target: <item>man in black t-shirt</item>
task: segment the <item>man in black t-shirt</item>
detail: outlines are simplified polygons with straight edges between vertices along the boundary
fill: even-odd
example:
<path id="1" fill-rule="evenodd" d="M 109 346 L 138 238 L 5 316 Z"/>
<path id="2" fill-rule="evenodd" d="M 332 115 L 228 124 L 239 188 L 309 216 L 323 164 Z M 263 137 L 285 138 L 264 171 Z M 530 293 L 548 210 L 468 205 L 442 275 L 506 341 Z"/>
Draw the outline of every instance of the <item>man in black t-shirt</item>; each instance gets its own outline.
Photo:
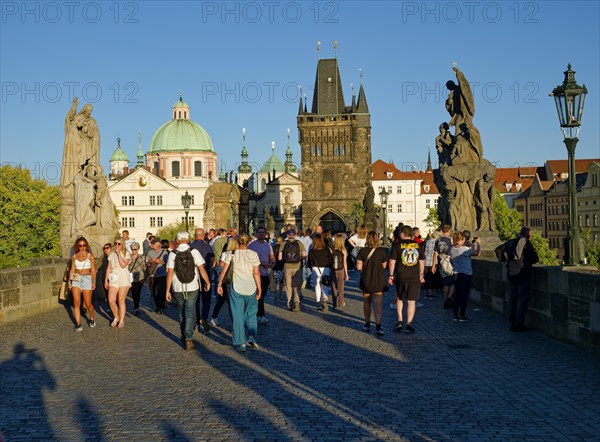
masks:
<path id="1" fill-rule="evenodd" d="M 389 284 L 396 285 L 397 298 L 396 302 L 398 321 L 394 327 L 395 331 L 402 331 L 403 327 L 403 300 L 407 299 L 406 320 L 405 333 L 412 333 L 415 331 L 411 324 L 414 318 L 416 309 L 416 302 L 420 296 L 420 290 L 421 284 L 424 280 L 425 257 L 424 256 L 424 244 L 416 242 L 413 237 L 413 231 L 410 226 L 404 225 L 400 230 L 400 238 L 398 242 L 392 246 L 389 263 L 389 269 L 390 273 Z"/>

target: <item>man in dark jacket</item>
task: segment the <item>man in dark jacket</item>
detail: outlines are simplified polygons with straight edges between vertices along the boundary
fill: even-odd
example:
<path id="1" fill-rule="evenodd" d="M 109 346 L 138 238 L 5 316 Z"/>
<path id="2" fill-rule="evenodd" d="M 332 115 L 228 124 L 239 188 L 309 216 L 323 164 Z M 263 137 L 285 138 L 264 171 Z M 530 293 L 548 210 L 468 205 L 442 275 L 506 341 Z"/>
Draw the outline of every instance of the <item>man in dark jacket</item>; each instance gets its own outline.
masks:
<path id="1" fill-rule="evenodd" d="M 518 238 L 507 245 L 508 251 L 507 272 L 510 291 L 509 304 L 510 331 L 523 332 L 531 330 L 524 325 L 525 317 L 527 310 L 530 291 L 530 286 L 532 270 L 532 266 L 539 261 L 538 255 L 535 251 L 531 242 L 531 230 L 527 227 L 523 227 Z"/>

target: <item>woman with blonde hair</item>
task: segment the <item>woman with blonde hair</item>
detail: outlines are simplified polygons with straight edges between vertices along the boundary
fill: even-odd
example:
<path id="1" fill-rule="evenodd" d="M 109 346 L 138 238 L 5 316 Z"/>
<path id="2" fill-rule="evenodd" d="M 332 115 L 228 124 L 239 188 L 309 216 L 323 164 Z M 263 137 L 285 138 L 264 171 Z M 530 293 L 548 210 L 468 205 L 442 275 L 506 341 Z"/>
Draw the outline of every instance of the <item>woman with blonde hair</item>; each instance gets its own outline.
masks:
<path id="1" fill-rule="evenodd" d="M 72 257 L 68 281 L 68 287 L 73 295 L 75 326 L 76 331 L 82 331 L 81 320 L 81 299 L 83 294 L 84 303 L 89 315 L 89 327 L 95 327 L 94 310 L 92 300 L 92 294 L 96 284 L 96 272 L 95 259 L 91 251 L 88 241 L 84 237 L 80 237 L 75 241 L 74 248 L 75 252 Z"/>
<path id="2" fill-rule="evenodd" d="M 382 337 L 385 333 L 381 327 L 382 313 L 383 292 L 388 291 L 388 283 L 385 272 L 387 265 L 388 257 L 386 248 L 380 247 L 379 235 L 374 231 L 370 231 L 367 235 L 364 248 L 362 248 L 358 255 L 356 269 L 361 272 L 360 281 L 360 287 L 363 292 L 363 305 L 365 321 L 363 329 L 370 332 L 371 304 L 373 300 L 377 335 Z"/>
<path id="3" fill-rule="evenodd" d="M 231 311 L 233 319 L 233 329 L 232 338 L 234 347 L 239 351 L 246 351 L 247 346 L 257 350 L 258 346 L 256 342 L 258 301 L 261 296 L 261 285 L 259 269 L 260 259 L 255 251 L 248 249 L 248 245 L 251 239 L 248 234 L 241 234 L 238 238 L 238 249 L 230 255 L 225 253 L 222 257 L 223 268 L 218 283 L 217 292 L 220 296 L 224 296 L 223 282 L 228 270 L 229 266 L 233 265 L 229 294 Z M 246 341 L 246 326 L 248 330 L 248 338 Z"/>
<path id="4" fill-rule="evenodd" d="M 347 252 L 343 235 L 339 232 L 335 237 L 333 242 L 334 246 L 334 249 L 332 253 L 332 260 L 331 269 L 332 281 L 331 283 L 333 307 L 342 312 L 345 305 L 344 292 L 345 281 L 349 280 L 347 261 Z"/>
<path id="5" fill-rule="evenodd" d="M 126 311 L 126 306 L 125 302 L 127 294 L 131 285 L 131 279 L 128 266 L 131 260 L 131 256 L 125 247 L 125 242 L 122 237 L 118 237 L 114 243 L 114 250 L 108 255 L 108 266 L 105 281 L 105 287 L 108 291 L 108 295 L 109 305 L 114 317 L 110 327 L 116 327 L 123 328 Z"/>
<path id="6" fill-rule="evenodd" d="M 359 227 L 358 232 L 353 235 L 348 239 L 348 243 L 353 247 L 351 254 L 352 258 L 356 261 L 361 248 L 365 247 L 368 230 L 364 224 Z"/>

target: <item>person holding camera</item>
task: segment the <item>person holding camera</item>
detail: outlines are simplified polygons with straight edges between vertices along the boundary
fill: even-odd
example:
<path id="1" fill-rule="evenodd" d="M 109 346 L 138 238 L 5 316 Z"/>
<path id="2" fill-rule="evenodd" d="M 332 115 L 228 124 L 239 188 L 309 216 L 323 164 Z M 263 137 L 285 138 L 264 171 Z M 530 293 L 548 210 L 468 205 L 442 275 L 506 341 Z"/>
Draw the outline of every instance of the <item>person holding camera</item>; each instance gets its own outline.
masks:
<path id="1" fill-rule="evenodd" d="M 140 248 L 140 244 L 134 241 L 131 245 L 131 260 L 128 267 L 132 276 L 131 291 L 134 306 L 133 310 L 133 314 L 137 316 L 139 313 L 139 308 L 142 288 L 145 280 L 146 264 L 144 256 L 139 253 Z"/>
<path id="2" fill-rule="evenodd" d="M 318 311 L 328 311 L 328 298 L 324 288 L 330 286 L 330 269 L 332 262 L 332 252 L 326 245 L 322 235 L 318 233 L 313 236 L 312 247 L 308 254 L 308 264 L 312 271 L 312 278 L 316 299 Z"/>

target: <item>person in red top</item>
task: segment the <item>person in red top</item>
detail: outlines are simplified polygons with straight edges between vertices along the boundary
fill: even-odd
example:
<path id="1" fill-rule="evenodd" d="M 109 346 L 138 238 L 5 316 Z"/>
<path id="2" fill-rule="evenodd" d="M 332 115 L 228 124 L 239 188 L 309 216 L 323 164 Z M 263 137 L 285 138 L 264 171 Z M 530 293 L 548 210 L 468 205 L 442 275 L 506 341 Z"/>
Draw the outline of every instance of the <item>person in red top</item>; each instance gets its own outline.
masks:
<path id="1" fill-rule="evenodd" d="M 413 227 L 412 231 L 413 239 L 413 240 L 419 244 L 423 244 L 424 242 L 422 238 L 420 233 L 420 229 L 417 227 Z"/>

